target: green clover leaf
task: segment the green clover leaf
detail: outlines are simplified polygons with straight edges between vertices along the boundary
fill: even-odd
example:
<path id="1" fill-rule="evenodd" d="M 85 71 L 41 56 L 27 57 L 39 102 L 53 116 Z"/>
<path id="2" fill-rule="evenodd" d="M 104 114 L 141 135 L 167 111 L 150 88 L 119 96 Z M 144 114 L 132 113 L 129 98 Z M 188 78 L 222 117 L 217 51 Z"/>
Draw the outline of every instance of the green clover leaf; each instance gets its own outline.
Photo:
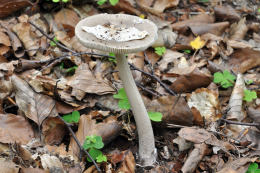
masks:
<path id="1" fill-rule="evenodd" d="M 113 6 L 114 6 L 120 1 L 118 0 L 109 0 L 110 4 Z"/>
<path id="2" fill-rule="evenodd" d="M 233 86 L 234 80 L 235 82 L 236 77 L 229 72 L 230 71 L 224 70 L 223 73 L 219 72 L 214 73 L 214 77 L 213 82 L 218 84 L 219 82 L 223 88 L 227 88 Z"/>
<path id="3" fill-rule="evenodd" d="M 103 144 L 102 137 L 100 136 L 93 135 L 89 136 L 86 136 L 86 138 L 83 145 L 83 148 L 86 150 L 90 148 L 93 148 L 100 149 L 104 147 L 104 142 Z"/>
<path id="4" fill-rule="evenodd" d="M 68 123 L 74 123 L 72 122 L 77 123 L 78 123 L 78 122 L 80 118 L 80 113 L 78 111 L 74 111 L 70 114 L 65 115 L 62 117 L 64 120 L 65 121 Z"/>
<path id="5" fill-rule="evenodd" d="M 163 115 L 159 112 L 148 112 L 148 114 L 149 118 L 153 121 L 158 122 L 162 121 L 162 119 Z"/>
<path id="6" fill-rule="evenodd" d="M 154 50 L 155 48 L 155 53 L 160 56 L 161 56 L 166 52 L 166 48 L 164 47 L 155 47 Z"/>
<path id="7" fill-rule="evenodd" d="M 258 97 L 257 96 L 257 95 L 255 91 L 245 90 L 244 91 L 244 95 L 243 100 L 248 101 L 246 102 L 250 102 Z"/>
<path id="8" fill-rule="evenodd" d="M 258 164 L 256 163 L 251 163 L 248 168 L 248 169 L 246 173 L 260 173 L 260 169 L 258 169 Z"/>
<path id="9" fill-rule="evenodd" d="M 103 5 L 107 0 L 98 0 L 97 4 L 99 5 Z"/>

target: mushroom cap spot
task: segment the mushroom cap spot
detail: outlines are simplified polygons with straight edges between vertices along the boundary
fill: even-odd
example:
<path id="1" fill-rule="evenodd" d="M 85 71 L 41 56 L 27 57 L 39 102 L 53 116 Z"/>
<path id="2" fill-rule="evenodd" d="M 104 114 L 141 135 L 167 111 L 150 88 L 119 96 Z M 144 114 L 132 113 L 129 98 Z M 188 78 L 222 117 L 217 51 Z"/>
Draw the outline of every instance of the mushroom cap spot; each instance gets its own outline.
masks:
<path id="1" fill-rule="evenodd" d="M 138 18 L 140 17 L 124 14 L 97 14 L 99 15 L 94 15 L 86 18 L 80 21 L 76 26 L 75 30 L 75 34 L 78 39 L 84 46 L 92 49 L 96 49 L 107 52 L 112 52 L 118 54 L 133 53 L 145 50 L 154 43 L 157 38 L 157 27 L 154 23 L 149 20 Z M 120 42 L 113 40 L 103 40 L 99 39 L 94 35 L 83 30 L 82 27 L 86 26 L 89 27 L 94 27 L 98 25 L 102 25 L 104 26 L 108 24 L 118 26 L 122 26 L 127 28 L 134 27 L 140 31 L 145 31 L 148 33 L 143 39 L 139 39 Z"/>

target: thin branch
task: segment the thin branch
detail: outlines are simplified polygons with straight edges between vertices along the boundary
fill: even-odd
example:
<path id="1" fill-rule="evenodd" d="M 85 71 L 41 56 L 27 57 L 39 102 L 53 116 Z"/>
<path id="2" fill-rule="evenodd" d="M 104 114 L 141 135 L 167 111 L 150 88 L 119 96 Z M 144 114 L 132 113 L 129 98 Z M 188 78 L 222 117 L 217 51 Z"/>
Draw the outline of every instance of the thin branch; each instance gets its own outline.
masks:
<path id="1" fill-rule="evenodd" d="M 239 125 L 250 126 L 260 126 L 260 123 L 251 123 L 241 122 L 233 121 L 225 119 L 220 118 L 222 119 L 219 120 L 224 121 L 229 124 Z"/>
<path id="2" fill-rule="evenodd" d="M 160 97 L 161 95 L 160 93 L 160 95 L 156 93 L 151 90 L 146 88 L 139 83 L 137 82 L 135 82 L 138 87 L 152 95 L 157 96 L 155 97 Z"/>
<path id="3" fill-rule="evenodd" d="M 67 47 L 56 41 L 51 37 L 47 34 L 40 28 L 36 25 L 30 21 L 27 22 L 29 23 L 33 26 L 38 30 L 45 36 L 46 36 L 46 38 L 54 42 L 57 46 L 62 48 L 68 51 L 73 53 L 77 53 L 77 52 Z"/>
<path id="4" fill-rule="evenodd" d="M 171 89 L 166 86 L 166 84 L 165 84 L 155 75 L 153 75 L 138 68 L 132 64 L 130 63 L 128 63 L 133 70 L 136 70 L 142 72 L 142 73 L 155 79 L 166 91 L 172 95 L 176 96 L 176 92 L 175 94 Z"/>
<path id="5" fill-rule="evenodd" d="M 102 172 L 101 170 L 95 161 L 87 151 L 85 150 L 84 149 L 81 145 L 75 134 L 68 123 L 62 119 L 62 116 L 61 118 L 58 114 L 58 116 L 63 122 L 66 126 L 72 135 L 72 136 L 80 149 L 80 151 L 82 151 L 88 156 L 95 166 L 97 170 L 97 171 L 101 173 Z"/>

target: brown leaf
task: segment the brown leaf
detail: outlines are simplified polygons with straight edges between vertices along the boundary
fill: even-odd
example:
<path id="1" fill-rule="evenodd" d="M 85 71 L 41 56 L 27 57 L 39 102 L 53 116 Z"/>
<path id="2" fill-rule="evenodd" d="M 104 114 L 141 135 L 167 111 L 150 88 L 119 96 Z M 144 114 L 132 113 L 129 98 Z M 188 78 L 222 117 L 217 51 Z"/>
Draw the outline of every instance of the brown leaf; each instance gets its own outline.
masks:
<path id="1" fill-rule="evenodd" d="M 2 158 L 0 161 L 0 169 L 2 173 L 19 173 L 19 166 L 14 163 L 10 161 L 4 161 Z"/>
<path id="2" fill-rule="evenodd" d="M 42 124 L 42 132 L 44 136 L 44 142 L 50 145 L 56 145 L 60 144 L 67 131 L 66 132 L 66 127 L 62 121 L 57 117 L 52 117 L 45 119 Z"/>
<path id="3" fill-rule="evenodd" d="M 187 29 L 187 27 L 189 27 L 197 23 L 212 23 L 214 22 L 214 18 L 212 16 L 205 14 L 201 14 L 199 15 L 193 17 L 193 18 L 183 21 L 175 23 L 171 25 L 173 29 L 174 30 L 179 31 L 183 31 Z"/>
<path id="4" fill-rule="evenodd" d="M 178 93 L 189 92 L 190 92 L 198 88 L 205 87 L 207 87 L 211 82 L 211 76 L 210 76 L 206 74 L 201 72 L 196 68 L 196 69 L 191 72 L 191 73 L 179 76 L 171 85 L 170 88 L 174 91 Z"/>
<path id="5" fill-rule="evenodd" d="M 115 91 L 108 83 L 106 80 L 102 80 L 96 79 L 92 73 L 89 69 L 88 65 L 86 63 L 82 63 L 77 69 L 73 77 L 68 81 L 68 85 L 72 87 L 72 95 L 76 96 L 77 99 L 80 100 L 85 96 L 85 93 L 90 93 L 94 94 L 101 95 L 112 93 L 116 92 Z"/>
<path id="6" fill-rule="evenodd" d="M 216 121 L 217 119 L 217 113 L 219 109 L 219 107 L 218 94 L 215 92 L 211 90 L 204 88 L 200 88 L 191 93 L 193 94 L 188 95 L 187 100 L 187 102 L 190 108 L 194 107 L 195 108 L 199 111 L 202 117 L 208 122 Z"/>
<path id="7" fill-rule="evenodd" d="M 158 13 L 162 13 L 164 10 L 168 8 L 177 6 L 179 2 L 179 0 L 156 0 L 154 4 L 152 0 L 141 0 L 137 1 L 138 5 L 145 10 L 153 14 L 158 15 Z M 153 7 L 152 5 L 153 3 Z"/>
<path id="8" fill-rule="evenodd" d="M 18 142 L 16 143 L 27 144 L 33 137 L 34 139 L 34 134 L 32 129 L 30 125 L 27 120 L 23 117 L 18 115 L 10 114 L 0 114 L 0 141 L 3 143 L 13 143 Z"/>
<path id="9" fill-rule="evenodd" d="M 3 32 L 0 32 L 0 46 L 1 44 L 7 46 L 11 46 L 11 43 L 8 36 Z"/>
<path id="10" fill-rule="evenodd" d="M 11 14 L 12 14 L 17 11 L 25 7 L 33 5 L 30 1 L 31 0 L 14 0 L 10 1 L 8 0 L 1 0 L 0 7 L 0 18 L 6 17 Z"/>
<path id="11" fill-rule="evenodd" d="M 55 102 L 52 98 L 48 96 L 35 93 L 31 88 L 25 81 L 14 75 L 11 78 L 13 86 L 15 90 L 15 94 L 16 102 L 20 110 L 24 112 L 24 113 L 29 119 L 33 120 L 36 124 L 41 125 L 41 124 L 45 118 L 50 117 L 54 117 L 58 114 L 57 113 L 55 106 Z"/>
<path id="12" fill-rule="evenodd" d="M 66 8 L 62 8 L 62 10 L 61 10 L 54 15 L 54 19 L 60 31 L 61 30 L 66 30 L 69 36 L 69 37 L 73 37 L 75 35 L 74 30 L 74 29 L 76 25 L 80 20 L 80 18 L 75 11 Z"/>
<path id="13" fill-rule="evenodd" d="M 184 125 L 192 125 L 193 119 L 192 113 L 183 97 L 177 98 L 179 97 L 173 96 L 163 96 L 151 101 L 144 99 L 144 100 L 147 110 L 155 112 L 159 112 L 162 113 L 163 117 L 162 122 L 164 123 L 168 123 Z"/>
<path id="14" fill-rule="evenodd" d="M 176 51 L 174 51 L 167 49 L 165 53 L 164 53 L 162 58 L 158 63 L 160 71 L 164 71 L 168 68 L 168 64 L 173 62 L 177 60 L 179 58 L 183 56 L 184 56 L 184 54 Z"/>
<path id="15" fill-rule="evenodd" d="M 235 23 L 231 25 L 230 34 L 230 39 L 235 40 L 243 40 L 243 39 L 245 36 L 248 30 L 248 28 L 246 24 L 246 18 L 241 19 L 238 23 Z"/>
<path id="16" fill-rule="evenodd" d="M 232 54 L 230 59 L 228 63 L 231 67 L 234 72 L 239 73 L 237 72 L 244 73 L 250 69 L 256 67 L 260 65 L 260 51 L 256 51 L 251 49 L 245 48 L 246 49 L 241 49 L 237 50 Z"/>
<path id="17" fill-rule="evenodd" d="M 49 173 L 49 171 L 37 168 L 21 168 L 21 173 Z"/>
<path id="18" fill-rule="evenodd" d="M 121 125 L 114 116 L 111 116 L 104 120 L 104 122 L 100 123 L 97 124 L 95 119 L 94 121 L 92 118 L 91 112 L 89 115 L 81 115 L 79 122 L 78 132 L 77 130 L 76 135 L 82 146 L 86 137 L 86 136 L 93 135 L 101 136 L 103 140 L 104 143 L 106 144 L 110 142 L 116 137 L 118 136 L 120 131 L 121 131 Z M 78 156 L 79 152 L 79 149 L 74 139 L 72 138 L 71 137 L 69 149 L 73 154 L 73 155 Z"/>
<path id="19" fill-rule="evenodd" d="M 222 35 L 222 34 L 229 25 L 229 22 L 222 22 L 220 23 L 215 23 L 211 24 L 205 23 L 194 23 L 194 24 L 189 26 L 191 29 L 193 33 L 193 34 L 197 35 L 201 35 L 207 33 L 215 34 L 216 35 L 220 35 L 218 36 Z"/>
<path id="20" fill-rule="evenodd" d="M 121 162 L 123 163 L 121 163 L 119 168 L 117 169 L 116 173 L 126 172 L 129 173 L 135 173 L 135 165 L 136 165 L 134 157 L 131 151 L 123 151 L 122 153 L 124 156 L 122 161 Z"/>
<path id="21" fill-rule="evenodd" d="M 13 30 L 17 35 L 23 43 L 26 49 L 30 50 L 31 49 L 36 49 L 36 50 L 32 51 L 30 51 L 27 53 L 31 56 L 35 55 L 37 51 L 35 51 L 40 47 L 39 44 L 39 38 L 37 38 L 36 34 L 31 31 L 31 25 L 28 23 L 18 23 L 12 28 Z"/>
<path id="22" fill-rule="evenodd" d="M 240 19 L 240 15 L 230 6 L 229 5 L 225 6 L 218 6 L 214 7 L 215 14 L 216 18 L 222 21 L 227 21 L 227 20 L 231 22 L 235 22 L 239 20 Z"/>

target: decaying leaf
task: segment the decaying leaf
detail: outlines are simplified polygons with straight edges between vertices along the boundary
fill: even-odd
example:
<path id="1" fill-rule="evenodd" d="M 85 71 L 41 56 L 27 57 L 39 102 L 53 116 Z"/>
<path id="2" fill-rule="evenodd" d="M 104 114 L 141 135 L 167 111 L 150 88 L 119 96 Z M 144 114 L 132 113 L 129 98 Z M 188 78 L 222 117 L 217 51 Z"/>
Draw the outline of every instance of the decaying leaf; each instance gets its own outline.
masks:
<path id="1" fill-rule="evenodd" d="M 16 143 L 27 144 L 33 137 L 34 139 L 34 133 L 31 126 L 27 120 L 23 117 L 19 115 L 9 114 L 0 114 L 0 142 L 5 143 L 13 143 L 18 142 Z"/>
<path id="2" fill-rule="evenodd" d="M 246 18 L 241 19 L 237 24 L 235 24 L 231 25 L 230 38 L 230 39 L 237 40 L 242 40 L 245 36 L 248 30 L 248 28 L 246 24 Z"/>
<path id="3" fill-rule="evenodd" d="M 137 1 L 138 5 L 146 11 L 147 11 L 155 15 L 157 15 L 161 13 L 166 9 L 172 7 L 177 6 L 179 2 L 179 0 L 156 0 L 154 4 L 152 0 L 141 0 Z M 153 7 L 152 5 L 153 3 Z"/>
<path id="4" fill-rule="evenodd" d="M 52 170 L 57 169 L 55 170 L 59 172 L 63 170 L 63 166 L 60 160 L 55 156 L 53 156 L 48 154 L 44 154 L 40 156 L 41 160 L 41 164 L 45 171 L 46 170 L 50 170 L 54 169 Z"/>
<path id="5" fill-rule="evenodd" d="M 1 172 L 6 173 L 19 173 L 19 168 L 20 166 L 15 164 L 14 162 L 10 161 L 6 161 L 2 159 L 0 161 L 0 168 Z"/>
<path id="6" fill-rule="evenodd" d="M 255 67 L 260 66 L 260 51 L 256 51 L 248 48 L 243 48 L 245 49 L 239 49 L 237 50 L 232 54 L 230 59 L 228 63 L 231 67 L 234 72 L 239 73 L 237 72 L 244 73 L 250 69 L 254 68 Z"/>
<path id="7" fill-rule="evenodd" d="M 197 68 L 188 74 L 182 75 L 181 75 L 172 83 L 170 88 L 174 91 L 178 93 L 186 92 L 190 92 L 198 88 L 205 87 L 207 87 L 211 82 L 211 76 L 208 75 L 202 72 Z"/>
<path id="8" fill-rule="evenodd" d="M 218 6 L 214 7 L 215 14 L 216 18 L 217 18 L 222 21 L 226 21 L 227 20 L 233 22 L 235 22 L 239 20 L 240 19 L 240 15 L 236 12 L 236 10 L 229 5 L 225 6 Z"/>
<path id="9" fill-rule="evenodd" d="M 81 115 L 79 122 L 79 125 L 78 130 L 76 133 L 76 135 L 79 140 L 81 144 L 83 144 L 86 136 L 93 135 L 101 136 L 103 140 L 104 143 L 106 144 L 113 140 L 114 138 L 118 136 L 121 129 L 122 128 L 120 124 L 116 119 L 114 116 L 108 117 L 104 122 L 96 124 L 96 120 L 92 119 L 92 117 L 91 113 L 88 115 Z M 71 151 L 73 155 L 78 156 L 79 152 L 79 149 L 75 141 L 71 137 L 70 146 L 70 151 Z"/>
<path id="10" fill-rule="evenodd" d="M 202 89 L 198 89 L 193 92 L 192 93 L 192 94 L 188 96 L 187 102 L 190 108 L 194 107 L 195 108 L 199 111 L 202 117 L 204 117 L 207 122 L 209 122 L 217 120 L 217 116 L 219 108 L 218 96 L 217 93 L 211 90 L 204 88 L 200 88 Z"/>
<path id="11" fill-rule="evenodd" d="M 115 90 L 109 85 L 107 81 L 103 80 L 96 79 L 92 73 L 89 69 L 88 65 L 86 63 L 82 63 L 77 69 L 73 77 L 68 81 L 68 85 L 72 87 L 72 95 L 76 96 L 77 99 L 81 100 L 85 95 L 85 93 L 90 93 L 94 94 L 101 95 L 112 93 L 114 93 Z"/>
<path id="12" fill-rule="evenodd" d="M 41 125 L 41 124 L 45 118 L 50 117 L 54 117 L 58 114 L 57 113 L 55 106 L 55 102 L 52 98 L 48 96 L 35 93 L 31 88 L 25 81 L 14 75 L 11 78 L 13 86 L 15 90 L 15 94 L 16 102 L 20 110 L 24 112 L 24 113 L 29 119 L 33 120 L 36 124 Z"/>
<path id="13" fill-rule="evenodd" d="M 193 118 L 192 113 L 183 97 L 177 98 L 179 97 L 173 96 L 163 96 L 156 99 L 150 101 L 146 99 L 144 100 L 146 107 L 149 111 L 158 112 L 162 113 L 163 116 L 162 121 L 164 123 L 186 125 L 192 125 L 193 121 Z"/>
<path id="14" fill-rule="evenodd" d="M 116 150 L 109 154 L 108 157 L 109 159 L 114 166 L 119 165 L 120 165 L 118 169 L 117 168 L 116 173 L 125 172 L 134 173 L 135 171 L 135 160 L 133 155 L 131 151 L 127 150 L 128 151 L 123 151 L 121 152 L 117 150 Z"/>

